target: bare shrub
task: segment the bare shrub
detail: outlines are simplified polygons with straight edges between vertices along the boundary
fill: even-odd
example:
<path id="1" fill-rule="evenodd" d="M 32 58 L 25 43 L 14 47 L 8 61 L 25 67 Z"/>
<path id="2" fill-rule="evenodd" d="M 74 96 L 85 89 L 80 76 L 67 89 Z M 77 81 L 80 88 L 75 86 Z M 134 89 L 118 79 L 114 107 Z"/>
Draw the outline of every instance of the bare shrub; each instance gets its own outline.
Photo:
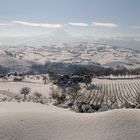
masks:
<path id="1" fill-rule="evenodd" d="M 67 98 L 67 94 L 60 91 L 61 90 L 54 89 L 54 87 L 51 88 L 50 99 L 56 100 L 58 103 L 58 104 L 63 103 L 65 102 Z"/>
<path id="2" fill-rule="evenodd" d="M 1 102 L 5 102 L 9 100 L 8 99 L 7 97 L 3 97 L 2 99 L 1 97 Z"/>
<path id="3" fill-rule="evenodd" d="M 44 96 L 40 93 L 39 92 L 34 92 L 32 97 L 31 95 L 31 99 L 33 100 L 33 102 L 44 104 L 48 103 L 48 98 Z"/>
<path id="4" fill-rule="evenodd" d="M 72 100 L 76 100 L 80 95 L 78 95 L 78 93 L 81 88 L 79 85 L 72 85 L 74 86 L 70 87 L 67 93 L 70 99 Z"/>
<path id="5" fill-rule="evenodd" d="M 136 98 L 136 104 L 139 105 L 140 103 L 140 93 L 137 93 Z"/>
<path id="6" fill-rule="evenodd" d="M 16 95 L 12 98 L 18 102 L 20 102 L 24 99 L 19 95 L 20 94 Z"/>

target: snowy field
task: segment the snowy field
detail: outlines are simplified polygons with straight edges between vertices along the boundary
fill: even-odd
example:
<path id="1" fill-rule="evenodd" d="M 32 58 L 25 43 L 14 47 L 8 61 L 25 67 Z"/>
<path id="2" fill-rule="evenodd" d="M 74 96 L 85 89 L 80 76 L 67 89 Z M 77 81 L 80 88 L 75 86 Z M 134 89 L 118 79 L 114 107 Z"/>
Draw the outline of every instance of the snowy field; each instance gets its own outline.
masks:
<path id="1" fill-rule="evenodd" d="M 100 113 L 88 114 L 75 113 L 71 111 L 60 108 L 55 107 L 50 105 L 51 106 L 29 103 L 0 103 L 0 140 L 139 140 L 140 136 L 140 110 L 133 109 L 133 110 L 129 109 L 125 109 L 109 111 Z"/>
<path id="2" fill-rule="evenodd" d="M 124 79 L 118 80 L 99 79 L 93 79 L 92 83 L 94 86 L 94 88 L 90 90 L 81 89 L 80 92 L 81 94 L 82 92 L 82 98 L 80 98 L 80 101 L 83 101 L 91 104 L 100 103 L 100 101 L 99 99 L 97 103 L 96 101 L 99 97 L 100 98 L 104 97 L 105 101 L 105 103 L 109 102 L 110 98 L 114 98 L 118 100 L 119 104 L 120 103 L 124 101 L 133 102 L 135 101 L 135 95 L 136 97 L 140 89 L 140 79 L 128 79 L 122 80 Z M 51 82 L 47 81 L 47 84 L 43 84 L 45 83 L 41 80 L 43 79 L 36 80 L 35 78 L 29 79 L 31 78 L 28 78 L 21 82 L 5 81 L 0 81 L 0 94 L 4 94 L 4 92 L 8 92 L 12 93 L 19 94 L 21 89 L 24 87 L 28 87 L 31 89 L 31 93 L 38 92 L 47 97 L 51 92 L 51 87 L 54 86 Z"/>
<path id="3" fill-rule="evenodd" d="M 76 113 L 69 109 L 65 109 L 53 106 L 54 105 L 43 105 L 39 103 L 35 103 L 23 102 L 19 103 L 15 102 L 0 102 L 0 140 L 133 140 L 138 140 L 140 136 L 140 109 L 118 109 L 97 113 Z M 0 98 L 5 95 L 12 96 L 19 93 L 21 88 L 26 87 L 30 87 L 32 92 L 38 91 L 39 92 L 46 96 L 48 96 L 51 91 L 50 88 L 53 84 L 48 81 L 45 85 L 42 80 L 35 80 L 34 78 L 29 80 L 29 79 L 22 82 L 0 81 Z M 126 85 L 132 90 L 130 92 L 127 88 L 125 92 L 123 87 L 121 90 L 121 93 L 126 96 L 116 96 L 123 99 L 127 97 L 126 93 L 135 93 L 136 89 L 140 89 L 139 88 L 140 79 L 126 80 L 117 80 L 97 79 L 93 79 L 93 84 L 97 86 L 106 85 L 112 90 L 116 85 L 116 90 L 119 86 L 118 85 L 124 86 Z M 100 93 L 95 90 L 94 94 L 91 94 L 93 92 L 89 92 L 90 96 L 89 96 L 88 92 L 83 96 L 85 101 L 89 101 L 95 103 L 92 101 L 98 101 L 96 99 L 100 98 Z M 114 96 L 117 92 L 111 92 L 112 94 L 105 93 L 108 96 Z M 129 86 L 133 86 L 131 89 Z M 127 99 L 130 100 L 129 96 Z"/>
<path id="4" fill-rule="evenodd" d="M 23 82 L 0 82 L 0 92 L 3 91 L 13 92 L 14 93 L 19 94 L 21 89 L 24 87 L 28 87 L 30 88 L 32 93 L 34 92 L 38 92 L 46 96 L 48 96 L 49 92 L 50 94 L 50 89 L 51 83 L 49 84 L 37 83 Z"/>

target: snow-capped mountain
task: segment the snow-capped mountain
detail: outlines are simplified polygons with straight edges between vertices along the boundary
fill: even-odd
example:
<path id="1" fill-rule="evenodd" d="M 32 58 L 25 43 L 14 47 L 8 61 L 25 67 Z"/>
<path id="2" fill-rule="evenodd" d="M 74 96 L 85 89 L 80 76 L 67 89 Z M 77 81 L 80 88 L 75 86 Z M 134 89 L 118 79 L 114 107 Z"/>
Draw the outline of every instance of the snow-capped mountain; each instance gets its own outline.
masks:
<path id="1" fill-rule="evenodd" d="M 45 64 L 47 62 L 59 62 L 68 63 L 89 64 L 93 64 L 98 63 L 104 66 L 108 66 L 115 67 L 124 66 L 128 68 L 131 68 L 140 67 L 140 51 L 132 50 L 133 49 L 114 47 L 109 45 L 103 44 L 91 43 L 83 42 L 81 43 L 64 43 L 37 47 L 35 46 L 21 46 L 11 47 L 5 48 L 7 47 L 1 47 L 0 50 L 0 65 L 4 66 L 13 67 L 17 67 L 24 69 L 31 66 L 35 63 L 41 64 Z"/>

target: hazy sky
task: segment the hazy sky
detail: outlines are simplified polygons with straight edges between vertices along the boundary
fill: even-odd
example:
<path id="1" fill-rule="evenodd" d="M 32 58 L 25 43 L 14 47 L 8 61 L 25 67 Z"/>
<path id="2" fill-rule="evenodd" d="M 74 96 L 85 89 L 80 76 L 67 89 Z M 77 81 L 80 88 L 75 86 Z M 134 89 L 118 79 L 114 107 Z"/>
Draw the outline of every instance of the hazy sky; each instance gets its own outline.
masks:
<path id="1" fill-rule="evenodd" d="M 67 31 L 74 35 L 92 35 L 96 37 L 103 37 L 107 38 L 114 37 L 133 37 L 135 40 L 140 41 L 140 9 L 140 0 L 0 0 L 0 36 L 9 36 L 30 35 L 43 34 L 58 29 L 62 29 Z"/>

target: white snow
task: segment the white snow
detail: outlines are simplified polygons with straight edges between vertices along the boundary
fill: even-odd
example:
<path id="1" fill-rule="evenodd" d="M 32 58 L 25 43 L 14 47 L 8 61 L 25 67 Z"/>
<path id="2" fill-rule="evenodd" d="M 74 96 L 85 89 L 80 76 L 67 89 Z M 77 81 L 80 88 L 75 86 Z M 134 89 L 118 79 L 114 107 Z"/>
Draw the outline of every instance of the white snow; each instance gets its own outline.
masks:
<path id="1" fill-rule="evenodd" d="M 88 64 L 89 62 L 92 63 L 99 63 L 106 66 L 118 66 L 123 65 L 129 68 L 131 68 L 140 67 L 140 52 L 138 51 L 133 50 L 124 48 L 115 48 L 111 46 L 98 44 L 88 43 L 63 43 L 61 44 L 44 46 L 32 47 L 33 46 L 12 47 L 12 46 L 8 48 L 0 48 L 0 54 L 1 58 L 6 55 L 12 54 L 12 56 L 16 57 L 17 61 L 22 55 L 22 61 L 25 61 L 26 64 L 29 61 L 43 64 L 49 61 L 52 62 L 56 62 L 75 63 Z M 7 58 L 2 58 L 5 59 Z"/>
<path id="2" fill-rule="evenodd" d="M 1 95 L 1 91 L 5 91 L 12 92 L 18 94 L 20 93 L 20 91 L 23 87 L 27 87 L 30 88 L 32 93 L 34 92 L 38 92 L 42 94 L 43 95 L 48 96 L 51 91 L 50 89 L 51 85 L 51 83 L 47 84 L 39 83 L 22 82 L 0 82 L 0 93 Z"/>
<path id="3" fill-rule="evenodd" d="M 43 105 L 31 103 L 0 103 L 0 139 L 3 140 L 138 140 L 140 137 L 140 110 L 132 109 L 134 110 L 128 109 L 116 110 L 99 113 L 89 114 L 85 114 L 75 113 L 68 110 L 63 109 L 52 106 Z"/>
<path id="4" fill-rule="evenodd" d="M 0 140 L 140 140 L 140 110 L 134 109 L 121 109 L 103 112 L 99 113 L 87 114 L 76 113 L 69 110 L 60 108 L 50 105 L 43 105 L 35 103 L 30 103 L 0 102 Z M 0 48 L 0 65 L 7 66 L 18 69 L 24 71 L 24 67 L 29 67 L 34 62 L 43 64 L 47 61 L 56 62 L 65 62 L 67 63 L 72 62 L 77 63 L 81 63 L 85 64 L 90 62 L 93 63 L 100 63 L 104 65 L 109 66 L 113 64 L 113 66 L 120 65 L 124 65 L 128 67 L 140 67 L 140 53 L 133 50 L 128 49 L 114 48 L 112 46 L 95 44 L 87 44 L 81 43 L 79 44 L 60 44 L 52 46 L 28 47 L 20 47 Z M 4 95 L 17 94 L 19 93 L 21 88 L 26 87 L 30 87 L 32 92 L 36 91 L 41 93 L 46 96 L 48 96 L 50 92 L 51 83 L 43 84 L 42 80 L 31 79 L 33 80 L 31 81 L 14 82 L 10 81 L 0 82 L 0 97 L 3 97 Z M 120 83 L 129 84 L 134 84 L 140 81 L 136 79 L 132 80 L 117 80 L 97 79 L 93 79 L 93 84 L 102 84 L 109 83 L 116 84 Z M 5 51 L 11 52 L 13 56 L 8 56 Z M 18 60 L 20 56 L 22 56 L 22 60 Z"/>

